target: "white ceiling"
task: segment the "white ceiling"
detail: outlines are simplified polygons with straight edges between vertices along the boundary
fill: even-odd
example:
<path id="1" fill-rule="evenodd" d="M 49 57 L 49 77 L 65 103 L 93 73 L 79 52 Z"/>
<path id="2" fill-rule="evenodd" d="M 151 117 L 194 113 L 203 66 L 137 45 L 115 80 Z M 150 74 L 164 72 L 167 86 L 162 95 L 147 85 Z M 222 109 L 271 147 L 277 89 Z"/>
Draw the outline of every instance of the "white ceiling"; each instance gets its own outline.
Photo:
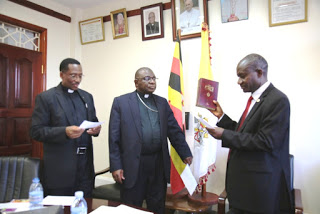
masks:
<path id="1" fill-rule="evenodd" d="M 105 3 L 109 1 L 114 1 L 112 0 L 53 0 L 53 1 L 70 8 L 78 8 L 82 9 L 89 8 Z"/>

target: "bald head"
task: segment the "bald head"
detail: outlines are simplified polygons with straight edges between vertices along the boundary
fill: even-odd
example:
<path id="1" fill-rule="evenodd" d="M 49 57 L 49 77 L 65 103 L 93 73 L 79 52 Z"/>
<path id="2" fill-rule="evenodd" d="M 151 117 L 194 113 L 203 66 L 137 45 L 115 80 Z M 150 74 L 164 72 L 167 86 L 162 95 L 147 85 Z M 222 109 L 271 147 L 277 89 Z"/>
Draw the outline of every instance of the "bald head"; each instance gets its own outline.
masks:
<path id="1" fill-rule="evenodd" d="M 257 54 L 250 54 L 245 57 L 238 63 L 237 68 L 238 83 L 244 92 L 249 92 L 253 93 L 265 83 L 268 81 L 267 78 L 268 65 L 265 59 L 261 56 Z"/>
<path id="2" fill-rule="evenodd" d="M 150 12 L 148 16 L 149 23 L 154 24 L 155 22 L 155 13 L 154 12 Z"/>
<path id="3" fill-rule="evenodd" d="M 154 76 L 153 72 L 150 68 L 146 67 L 142 67 L 138 69 L 135 74 L 135 79 L 138 79 L 144 77 L 146 73 L 152 73 L 152 76 Z"/>
<path id="4" fill-rule="evenodd" d="M 248 55 L 241 60 L 240 61 L 237 66 L 237 70 L 240 68 L 244 69 L 248 69 L 252 71 L 262 70 L 263 76 L 265 76 L 267 79 L 268 64 L 266 60 L 261 56 L 258 54 L 254 54 L 254 53 Z"/>
<path id="5" fill-rule="evenodd" d="M 135 74 L 135 80 L 134 80 L 137 91 L 147 94 L 151 94 L 155 91 L 156 87 L 156 80 L 155 76 L 153 72 L 150 68 L 146 67 L 142 67 L 137 70 Z"/>

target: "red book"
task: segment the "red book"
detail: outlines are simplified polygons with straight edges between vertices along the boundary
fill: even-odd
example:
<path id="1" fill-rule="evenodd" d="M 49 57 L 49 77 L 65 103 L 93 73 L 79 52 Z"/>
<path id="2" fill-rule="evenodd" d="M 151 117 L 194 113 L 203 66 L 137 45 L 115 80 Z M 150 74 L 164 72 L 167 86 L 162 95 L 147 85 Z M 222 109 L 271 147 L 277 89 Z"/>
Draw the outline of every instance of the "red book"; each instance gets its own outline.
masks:
<path id="1" fill-rule="evenodd" d="M 209 109 L 214 110 L 216 109 L 216 105 L 211 101 L 216 100 L 217 100 L 218 91 L 218 87 L 219 83 L 218 82 L 202 78 L 200 78 L 198 84 L 198 90 L 197 95 L 196 106 L 205 108 Z"/>

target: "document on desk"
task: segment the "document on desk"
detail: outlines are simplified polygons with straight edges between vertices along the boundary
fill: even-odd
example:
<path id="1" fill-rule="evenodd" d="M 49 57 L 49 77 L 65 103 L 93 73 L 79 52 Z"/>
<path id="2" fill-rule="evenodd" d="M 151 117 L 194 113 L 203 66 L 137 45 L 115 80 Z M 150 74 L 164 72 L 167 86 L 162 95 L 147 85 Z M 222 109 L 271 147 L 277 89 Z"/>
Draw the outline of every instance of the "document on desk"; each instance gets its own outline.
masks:
<path id="1" fill-rule="evenodd" d="M 110 212 L 110 213 L 125 214 L 129 214 L 127 213 L 134 214 L 152 214 L 152 212 L 145 211 L 130 207 L 126 205 L 120 205 L 116 207 L 105 206 L 101 206 L 95 210 L 90 213 L 91 214 L 104 214 Z"/>
<path id="2" fill-rule="evenodd" d="M 15 212 L 28 210 L 30 206 L 30 203 L 28 202 L 19 202 L 21 203 L 13 202 L 9 202 L 7 203 L 0 203 L 0 213 Z"/>
<path id="3" fill-rule="evenodd" d="M 50 195 L 46 196 L 43 200 L 43 205 L 56 205 L 71 206 L 74 200 L 75 200 L 75 196 L 53 196 Z"/>
<path id="4" fill-rule="evenodd" d="M 84 120 L 79 127 L 85 129 L 95 128 L 96 127 L 104 123 L 105 122 L 93 122 L 85 120 Z"/>

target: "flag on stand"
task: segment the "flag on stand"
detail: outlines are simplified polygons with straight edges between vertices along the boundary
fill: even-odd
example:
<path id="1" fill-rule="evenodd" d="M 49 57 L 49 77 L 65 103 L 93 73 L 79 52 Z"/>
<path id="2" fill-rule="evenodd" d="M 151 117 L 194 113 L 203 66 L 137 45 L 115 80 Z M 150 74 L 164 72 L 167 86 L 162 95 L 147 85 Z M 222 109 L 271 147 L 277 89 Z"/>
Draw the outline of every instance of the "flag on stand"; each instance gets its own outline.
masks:
<path id="1" fill-rule="evenodd" d="M 183 109 L 184 103 L 183 94 L 184 96 L 183 73 L 182 66 L 180 58 L 180 46 L 179 42 L 176 42 L 175 47 L 171 70 L 170 76 L 169 80 L 168 93 L 169 104 L 180 127 L 185 132 L 184 114 Z M 191 196 L 197 185 L 197 183 L 192 173 L 188 164 L 184 164 L 180 157 L 171 144 L 170 148 L 171 164 L 171 173 L 170 180 L 172 193 L 175 194 L 182 190 L 185 186 Z"/>
<path id="2" fill-rule="evenodd" d="M 217 144 L 217 140 L 212 137 L 205 128 L 205 125 L 200 122 L 200 121 L 195 119 L 194 130 L 194 145 L 193 172 L 194 176 L 198 183 L 197 188 L 197 192 L 200 192 L 203 184 L 207 182 L 209 174 L 215 171 L 215 167 Z M 210 40 L 208 26 L 206 23 L 202 23 L 201 38 L 202 41 L 200 67 L 199 72 L 198 79 L 203 78 L 210 80 L 213 80 L 213 77 L 211 67 L 210 44 Z M 216 124 L 217 120 L 208 110 L 200 107 L 195 107 L 194 115 L 202 118 L 209 122 L 212 125 Z"/>

